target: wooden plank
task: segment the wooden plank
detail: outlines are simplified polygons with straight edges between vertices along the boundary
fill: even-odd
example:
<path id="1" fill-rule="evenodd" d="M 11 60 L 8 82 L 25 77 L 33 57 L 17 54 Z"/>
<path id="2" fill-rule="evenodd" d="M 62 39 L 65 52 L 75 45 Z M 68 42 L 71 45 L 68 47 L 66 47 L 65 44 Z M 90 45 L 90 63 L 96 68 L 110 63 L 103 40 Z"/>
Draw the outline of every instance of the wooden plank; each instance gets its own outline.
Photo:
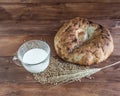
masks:
<path id="1" fill-rule="evenodd" d="M 9 4 L 13 3 L 11 4 L 16 3 L 86 3 L 84 2 L 93 3 L 97 3 L 95 2 L 100 3 L 119 3 L 120 1 L 120 0 L 0 0 L 0 3 L 11 3 Z"/>
<path id="2" fill-rule="evenodd" d="M 20 22 L 12 21 L 1 21 L 0 24 L 0 35 L 10 35 L 8 36 L 13 35 L 54 35 L 59 28 L 63 23 L 59 21 L 39 21 L 41 22 L 35 21 L 18 21 Z"/>
<path id="3" fill-rule="evenodd" d="M 26 41 L 34 39 L 42 40 L 47 42 L 50 46 L 52 51 L 51 52 L 51 53 L 55 53 L 54 52 L 53 48 L 54 50 L 53 42 L 53 36 L 49 35 L 51 36 L 48 36 L 44 35 L 46 36 L 38 35 L 34 35 L 36 36 L 30 35 L 24 35 L 20 36 L 0 36 L 0 47 L 1 53 L 0 51 L 0 56 L 10 56 L 15 54 L 17 50 L 20 46 L 20 45 Z"/>
<path id="4" fill-rule="evenodd" d="M 62 86 L 50 87 L 50 88 L 42 86 L 36 83 L 32 84 L 28 83 L 30 84 L 19 83 L 21 84 L 6 83 L 0 84 L 1 87 L 0 88 L 1 92 L 0 90 L 0 96 L 49 96 L 47 95 L 52 96 L 57 96 L 55 95 L 60 96 L 119 96 L 120 92 L 120 83 L 115 83 L 116 82 L 112 83 L 74 83 L 67 85 Z"/>
<path id="5" fill-rule="evenodd" d="M 36 80 L 34 80 L 32 74 L 28 72 L 22 67 L 19 66 L 13 63 L 15 62 L 12 61 L 12 57 L 2 57 L 4 56 L 0 57 L 0 66 L 3 66 L 1 67 L 0 68 L 0 84 L 3 83 L 7 83 L 5 82 L 12 83 L 22 83 L 26 84 L 30 83 L 32 84 L 36 83 Z M 120 70 L 120 66 L 118 65 L 119 66 L 112 67 L 108 69 L 104 70 L 93 75 L 94 77 L 94 79 L 88 79 L 86 78 L 82 79 L 81 83 L 86 83 L 84 82 L 89 83 L 87 82 L 92 83 L 102 83 L 100 82 L 108 83 L 106 82 L 112 83 L 114 82 L 119 83 L 120 81 L 120 76 L 119 74 Z M 92 67 L 101 67 L 106 65 L 111 64 L 118 61 L 120 57 L 120 56 L 110 56 L 107 60 L 97 65 L 91 66 Z"/>
<path id="6" fill-rule="evenodd" d="M 38 21 L 45 20 L 64 20 L 79 16 L 84 18 L 97 19 L 120 19 L 120 3 L 101 3 L 103 4 L 95 3 L 63 3 L 61 4 L 1 4 L 0 7 L 1 16 L 0 14 L 0 20 L 15 20 L 19 21 L 23 20 L 34 20 Z"/>
<path id="7" fill-rule="evenodd" d="M 28 40 L 35 39 L 42 39 L 46 41 L 50 44 L 51 49 L 55 48 L 54 47 L 53 42 L 54 36 L 56 31 L 54 31 L 54 35 L 53 35 L 49 33 L 47 34 L 48 31 L 46 31 L 46 35 L 41 35 L 37 33 L 38 34 L 34 33 L 37 35 L 27 35 L 30 33 L 26 34 L 28 33 L 24 34 L 21 34 L 15 33 L 16 31 L 12 33 L 12 34 L 15 34 L 10 36 L 9 34 L 11 34 L 11 33 L 8 34 L 7 32 L 7 35 L 4 35 L 4 33 L 1 33 L 0 38 L 0 56 L 10 56 L 14 55 L 20 45 L 24 42 Z M 115 48 L 113 54 L 114 55 L 119 56 L 120 54 L 119 49 L 120 51 L 120 47 L 119 45 L 120 37 L 119 39 L 120 35 L 119 28 L 117 29 L 114 27 L 115 28 L 111 29 L 111 33 L 114 41 Z"/>
<path id="8" fill-rule="evenodd" d="M 88 79 L 83 79 L 81 83 L 77 82 L 74 83 L 61 86 L 58 86 L 49 88 L 49 86 L 42 85 L 38 83 L 33 79 L 32 74 L 29 73 L 23 69 L 23 68 L 16 65 L 12 62 L 12 57 L 5 57 L 1 56 L 0 59 L 0 66 L 1 64 L 0 71 L 0 92 L 0 96 L 12 96 L 16 95 L 25 96 L 27 95 L 32 96 L 34 95 L 39 96 L 39 94 L 53 96 L 57 94 L 58 95 L 64 95 L 69 96 L 71 95 L 78 96 L 81 94 L 83 94 L 83 96 L 88 96 L 86 95 L 93 96 L 102 96 L 107 95 L 111 96 L 116 95 L 114 96 L 119 96 L 120 92 L 120 77 L 119 72 L 120 72 L 119 68 L 120 66 L 116 66 L 100 72 L 94 75 L 95 79 L 92 80 Z M 14 36 L 8 37 L 9 39 L 6 40 L 6 43 L 3 39 L 4 43 L 10 44 L 9 43 L 8 41 L 15 42 L 19 44 L 19 39 L 20 41 L 20 42 L 24 42 L 24 40 L 33 39 L 40 39 L 45 40 L 50 44 L 52 50 L 53 56 L 55 53 L 53 48 L 53 42 L 51 42 L 53 38 L 54 37 L 46 36 L 30 36 L 26 35 L 28 36 L 16 36 L 16 38 L 12 37 Z M 104 65 L 110 64 L 119 60 L 120 56 L 120 53 L 119 56 L 115 56 L 113 55 L 105 61 L 94 67 L 106 66 Z M 7 46 L 1 50 L 1 53 L 4 49 L 7 51 L 8 49 L 5 48 L 11 47 L 11 46 L 15 47 L 14 45 L 15 43 L 12 45 Z M 119 51 L 118 49 L 117 53 Z M 3 38 L 5 38 L 4 36 Z M 1 43 L 0 45 L 2 45 Z M 71 92 L 68 92 L 69 91 Z"/>
<path id="9" fill-rule="evenodd" d="M 66 20 L 68 19 L 64 20 L 58 20 L 54 21 L 50 20 L 44 21 L 45 20 L 37 21 L 32 21 L 34 20 L 26 21 L 11 21 L 13 20 L 7 21 L 0 21 L 0 35 L 10 36 L 10 35 L 14 36 L 15 35 L 55 35 L 56 33 L 59 29 L 65 22 L 69 20 L 70 19 Z M 119 34 L 120 22 L 120 20 L 116 20 L 102 19 L 104 20 L 100 19 L 102 20 L 88 19 L 96 23 L 103 25 L 105 27 L 110 29 L 112 33 L 117 34 Z"/>

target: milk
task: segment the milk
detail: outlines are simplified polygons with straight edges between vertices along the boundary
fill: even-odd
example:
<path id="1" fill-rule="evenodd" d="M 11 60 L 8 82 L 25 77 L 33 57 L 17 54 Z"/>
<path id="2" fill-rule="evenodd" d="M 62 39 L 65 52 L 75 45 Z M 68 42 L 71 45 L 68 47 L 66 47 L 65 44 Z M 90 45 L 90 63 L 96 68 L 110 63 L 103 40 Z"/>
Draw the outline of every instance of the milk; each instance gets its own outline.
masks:
<path id="1" fill-rule="evenodd" d="M 35 49 L 32 49 L 26 52 L 23 57 L 23 62 L 29 64 L 35 64 L 39 63 L 47 58 L 47 54 L 48 55 L 46 51 L 42 49 L 37 48 L 33 48 Z"/>
<path id="2" fill-rule="evenodd" d="M 23 65 L 26 70 L 32 73 L 37 73 L 41 72 L 45 70 L 49 64 L 49 55 L 45 50 L 37 48 L 33 48 L 35 49 L 32 49 L 28 51 L 24 54 L 22 62 L 23 62 Z"/>

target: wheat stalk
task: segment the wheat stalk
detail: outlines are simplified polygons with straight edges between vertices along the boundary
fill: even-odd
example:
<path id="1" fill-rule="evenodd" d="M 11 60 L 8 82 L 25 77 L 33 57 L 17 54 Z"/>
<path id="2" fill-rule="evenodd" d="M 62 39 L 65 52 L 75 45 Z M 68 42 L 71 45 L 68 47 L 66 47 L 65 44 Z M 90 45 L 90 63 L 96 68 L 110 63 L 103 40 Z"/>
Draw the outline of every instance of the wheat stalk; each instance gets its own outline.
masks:
<path id="1" fill-rule="evenodd" d="M 67 83 L 65 82 L 69 83 L 71 81 L 76 81 L 78 79 L 82 79 L 84 77 L 90 76 L 104 69 L 114 66 L 118 64 L 120 64 L 120 61 L 117 62 L 112 64 L 111 64 L 101 68 L 94 68 L 82 70 L 79 70 L 75 73 L 70 74 L 66 75 L 56 76 L 50 78 L 51 83 L 59 84 L 60 83 Z"/>

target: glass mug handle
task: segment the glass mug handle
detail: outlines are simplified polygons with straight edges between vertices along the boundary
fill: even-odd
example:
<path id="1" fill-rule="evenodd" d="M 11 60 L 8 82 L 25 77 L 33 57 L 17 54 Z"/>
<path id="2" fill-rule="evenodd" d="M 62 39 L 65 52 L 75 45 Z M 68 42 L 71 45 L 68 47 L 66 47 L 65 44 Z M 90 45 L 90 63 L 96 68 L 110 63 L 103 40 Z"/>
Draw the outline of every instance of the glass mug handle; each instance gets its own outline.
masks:
<path id="1" fill-rule="evenodd" d="M 13 60 L 14 63 L 19 66 L 23 66 L 22 65 L 17 56 L 15 55 L 12 60 Z"/>

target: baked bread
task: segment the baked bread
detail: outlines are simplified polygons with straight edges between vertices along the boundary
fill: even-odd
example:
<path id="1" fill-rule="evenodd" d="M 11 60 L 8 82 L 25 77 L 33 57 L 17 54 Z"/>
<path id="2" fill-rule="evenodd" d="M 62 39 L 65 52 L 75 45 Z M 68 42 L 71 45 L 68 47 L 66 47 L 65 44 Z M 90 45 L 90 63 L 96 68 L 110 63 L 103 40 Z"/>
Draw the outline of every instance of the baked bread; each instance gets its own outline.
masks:
<path id="1" fill-rule="evenodd" d="M 109 30 L 100 25 L 87 20 L 88 19 L 85 19 L 77 17 L 78 18 L 72 19 L 70 20 L 63 25 L 56 34 L 54 40 L 54 44 L 57 55 L 66 61 L 78 64 L 85 65 L 89 65 L 96 64 L 103 61 L 107 59 L 109 55 L 113 52 L 114 47 L 113 42 L 113 40 L 109 31 Z"/>

